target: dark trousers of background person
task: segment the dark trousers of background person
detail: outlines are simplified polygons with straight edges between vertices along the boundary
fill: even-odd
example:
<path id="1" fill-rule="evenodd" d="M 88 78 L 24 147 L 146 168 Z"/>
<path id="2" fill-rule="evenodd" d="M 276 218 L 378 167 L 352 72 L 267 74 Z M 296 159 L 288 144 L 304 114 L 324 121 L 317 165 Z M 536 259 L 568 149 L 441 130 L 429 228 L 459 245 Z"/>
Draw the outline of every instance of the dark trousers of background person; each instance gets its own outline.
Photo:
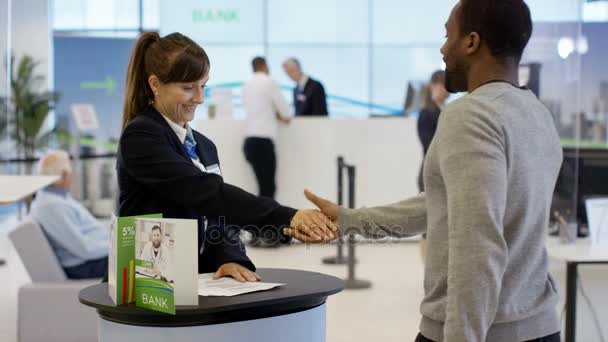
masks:
<path id="1" fill-rule="evenodd" d="M 276 158 L 274 144 L 272 140 L 268 138 L 254 137 L 249 137 L 245 139 L 243 149 L 246 159 L 252 167 L 259 187 L 259 196 L 274 198 L 276 190 L 275 176 L 276 172 Z M 251 244 L 254 246 L 263 246 L 270 247 L 279 245 L 279 237 L 275 232 L 270 230 L 262 232 L 257 230 L 248 231 L 253 235 Z"/>
<path id="2" fill-rule="evenodd" d="M 561 340 L 560 333 L 557 333 L 537 339 L 526 341 L 520 341 L 523 342 L 560 342 Z M 419 334 L 416 339 L 415 342 L 435 342 L 431 340 L 424 337 L 423 335 Z M 515 342 L 521 342 L 519 341 L 512 341 Z"/>
<path id="3" fill-rule="evenodd" d="M 98 259 L 90 260 L 82 264 L 71 267 L 65 267 L 63 268 L 66 274 L 69 279 L 83 279 L 102 278 L 107 279 L 108 263 L 108 257 Z"/>

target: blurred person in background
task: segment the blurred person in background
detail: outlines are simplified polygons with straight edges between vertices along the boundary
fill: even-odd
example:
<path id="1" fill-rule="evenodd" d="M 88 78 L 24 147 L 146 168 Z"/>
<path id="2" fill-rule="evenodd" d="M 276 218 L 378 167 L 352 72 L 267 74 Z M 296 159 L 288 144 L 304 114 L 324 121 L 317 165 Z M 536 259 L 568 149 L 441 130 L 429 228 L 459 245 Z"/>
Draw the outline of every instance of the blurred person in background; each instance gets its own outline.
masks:
<path id="1" fill-rule="evenodd" d="M 288 125 L 291 119 L 287 102 L 281 93 L 279 86 L 269 75 L 269 68 L 265 59 L 258 56 L 252 60 L 253 77 L 244 84 L 242 92 L 242 101 L 246 113 L 245 130 L 245 138 L 243 148 L 246 159 L 253 169 L 257 182 L 260 196 L 274 199 L 276 191 L 276 176 L 277 162 L 275 150 L 275 142 L 279 125 Z M 274 231 L 267 231 L 262 234 L 258 231 L 250 231 L 252 237 L 250 244 L 256 247 L 276 247 L 280 245 L 280 241 L 278 233 Z"/>
<path id="2" fill-rule="evenodd" d="M 60 176 L 59 180 L 46 188 L 37 192 L 36 197 L 32 204 L 30 214 L 41 226 L 48 240 L 68 278 L 74 279 L 101 278 L 107 271 L 108 265 L 109 229 L 99 221 L 79 202 L 72 197 L 69 192 L 73 179 L 72 168 L 69 155 L 64 151 L 57 150 L 49 152 L 39 160 L 38 171 L 39 175 L 55 175 Z"/>
<path id="3" fill-rule="evenodd" d="M 420 168 L 418 179 L 418 187 L 420 192 L 424 192 L 423 172 L 426 155 L 437 128 L 440 114 L 446 104 L 449 94 L 445 87 L 445 71 L 439 70 L 432 73 L 429 84 L 423 90 L 422 95 L 422 108 L 420 111 L 417 123 L 417 130 L 419 139 L 423 149 L 423 159 Z M 420 253 L 424 263 L 426 249 L 426 234 L 423 234 L 420 244 Z"/>
<path id="4" fill-rule="evenodd" d="M 293 91 L 293 98 L 296 116 L 327 116 L 328 114 L 327 104 L 325 91 L 323 85 L 318 81 L 310 77 L 302 71 L 301 64 L 297 59 L 292 57 L 286 60 L 283 64 L 283 68 L 290 79 L 297 83 Z"/>

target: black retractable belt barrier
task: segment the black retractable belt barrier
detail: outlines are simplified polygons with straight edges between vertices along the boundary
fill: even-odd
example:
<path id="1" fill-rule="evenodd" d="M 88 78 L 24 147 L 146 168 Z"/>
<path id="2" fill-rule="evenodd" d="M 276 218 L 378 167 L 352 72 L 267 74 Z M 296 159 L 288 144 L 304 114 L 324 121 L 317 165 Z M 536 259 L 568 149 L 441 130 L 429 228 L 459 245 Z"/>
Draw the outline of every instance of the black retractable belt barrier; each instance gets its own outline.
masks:
<path id="1" fill-rule="evenodd" d="M 355 249 L 356 241 L 354 237 L 354 233 L 350 232 L 347 236 L 348 254 L 347 260 L 348 264 L 348 270 L 347 279 L 345 279 L 345 289 L 366 289 L 371 287 L 371 282 L 366 280 L 356 279 L 355 274 L 355 266 L 356 262 L 355 257 Z M 354 209 L 355 207 L 355 166 L 351 165 L 347 166 L 348 176 L 349 208 Z"/>
<path id="2" fill-rule="evenodd" d="M 337 182 L 337 204 L 341 207 L 343 204 L 343 170 L 345 167 L 344 159 L 341 155 L 337 159 Z M 337 244 L 337 255 L 335 256 L 327 257 L 321 260 L 325 264 L 336 265 L 340 265 L 347 264 L 347 260 L 344 256 L 343 250 L 344 240 L 340 235 Z"/>
<path id="3" fill-rule="evenodd" d="M 348 250 L 348 256 L 344 259 L 343 251 L 344 239 L 340 236 L 338 243 L 338 253 L 336 257 L 330 257 L 323 259 L 323 262 L 327 264 L 347 264 L 348 270 L 347 279 L 345 279 L 345 289 L 366 289 L 371 287 L 371 282 L 366 280 L 356 279 L 355 274 L 355 267 L 356 263 L 355 254 L 355 249 L 356 241 L 354 236 L 354 232 L 349 232 L 346 237 Z M 355 209 L 355 190 L 356 170 L 355 166 L 346 164 L 343 157 L 338 157 L 338 204 L 343 205 L 343 179 L 342 175 L 343 169 L 347 169 L 348 185 L 348 208 Z"/>

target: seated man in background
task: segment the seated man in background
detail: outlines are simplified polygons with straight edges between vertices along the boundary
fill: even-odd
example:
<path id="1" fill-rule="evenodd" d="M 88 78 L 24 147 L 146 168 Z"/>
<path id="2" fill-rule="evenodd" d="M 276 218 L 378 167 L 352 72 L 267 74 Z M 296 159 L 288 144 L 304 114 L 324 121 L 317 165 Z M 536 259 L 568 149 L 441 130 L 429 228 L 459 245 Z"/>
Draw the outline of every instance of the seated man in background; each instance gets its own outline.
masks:
<path id="1" fill-rule="evenodd" d="M 36 197 L 32 204 L 30 214 L 42 227 L 56 255 L 68 278 L 74 279 L 95 278 L 102 278 L 107 271 L 109 238 L 108 228 L 103 225 L 89 213 L 87 209 L 70 195 L 69 191 L 72 181 L 72 170 L 69 155 L 64 151 L 53 151 L 46 154 L 39 162 L 38 173 L 42 175 L 60 175 L 61 179 L 44 189 L 37 192 Z"/>

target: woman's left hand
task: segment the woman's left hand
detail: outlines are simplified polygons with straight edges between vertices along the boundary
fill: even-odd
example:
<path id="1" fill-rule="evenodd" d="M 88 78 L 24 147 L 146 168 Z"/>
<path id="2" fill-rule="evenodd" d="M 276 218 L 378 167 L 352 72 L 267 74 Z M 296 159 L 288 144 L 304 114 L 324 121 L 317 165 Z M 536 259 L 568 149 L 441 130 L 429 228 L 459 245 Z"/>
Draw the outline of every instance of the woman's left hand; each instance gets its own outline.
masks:
<path id="1" fill-rule="evenodd" d="M 212 279 L 216 280 L 222 277 L 229 276 L 235 279 L 240 282 L 256 282 L 262 279 L 255 273 L 240 265 L 236 263 L 226 263 L 221 266 L 213 276 Z"/>

